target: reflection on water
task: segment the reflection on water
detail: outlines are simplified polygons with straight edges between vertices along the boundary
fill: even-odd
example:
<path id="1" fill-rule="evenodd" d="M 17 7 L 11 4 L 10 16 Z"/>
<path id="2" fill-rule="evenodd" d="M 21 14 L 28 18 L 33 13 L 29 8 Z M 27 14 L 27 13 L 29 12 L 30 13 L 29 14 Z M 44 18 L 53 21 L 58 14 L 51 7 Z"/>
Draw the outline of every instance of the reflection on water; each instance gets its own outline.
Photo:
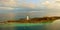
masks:
<path id="1" fill-rule="evenodd" d="M 46 24 L 39 25 L 35 25 L 33 26 L 29 24 L 29 26 L 13 26 L 10 24 L 6 25 L 4 24 L 2 25 L 1 23 L 0 28 L 0 30 L 48 30 L 46 28 Z M 14 23 L 14 25 L 15 25 L 15 24 Z M 23 25 L 23 24 L 22 23 L 22 25 Z"/>

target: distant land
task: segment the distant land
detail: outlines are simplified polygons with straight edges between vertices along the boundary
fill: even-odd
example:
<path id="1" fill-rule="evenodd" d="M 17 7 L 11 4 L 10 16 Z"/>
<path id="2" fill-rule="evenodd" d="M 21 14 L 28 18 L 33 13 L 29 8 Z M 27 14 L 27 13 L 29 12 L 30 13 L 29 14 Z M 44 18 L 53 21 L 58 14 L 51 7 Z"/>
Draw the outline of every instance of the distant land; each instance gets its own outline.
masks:
<path id="1" fill-rule="evenodd" d="M 7 23 L 5 22 L 10 23 L 15 23 L 13 22 L 18 23 L 36 23 L 47 22 L 53 22 L 55 20 L 60 19 L 60 17 L 55 16 L 53 17 L 48 17 L 36 18 L 31 18 L 28 20 L 27 20 L 24 18 L 17 20 L 9 20 L 2 22 L 0 22 L 1 23 Z"/>

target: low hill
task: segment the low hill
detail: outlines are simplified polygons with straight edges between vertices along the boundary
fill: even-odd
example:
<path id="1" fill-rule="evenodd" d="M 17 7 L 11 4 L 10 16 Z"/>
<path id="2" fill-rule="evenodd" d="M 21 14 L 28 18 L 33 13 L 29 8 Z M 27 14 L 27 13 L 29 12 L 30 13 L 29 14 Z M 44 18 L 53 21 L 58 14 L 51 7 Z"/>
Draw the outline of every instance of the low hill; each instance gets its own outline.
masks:
<path id="1" fill-rule="evenodd" d="M 30 20 L 23 19 L 15 20 L 11 20 L 5 21 L 9 23 L 11 22 L 14 23 L 12 22 L 21 23 L 35 23 L 46 22 L 53 21 L 57 19 L 60 19 L 60 17 L 44 17 L 40 18 L 30 18 Z"/>

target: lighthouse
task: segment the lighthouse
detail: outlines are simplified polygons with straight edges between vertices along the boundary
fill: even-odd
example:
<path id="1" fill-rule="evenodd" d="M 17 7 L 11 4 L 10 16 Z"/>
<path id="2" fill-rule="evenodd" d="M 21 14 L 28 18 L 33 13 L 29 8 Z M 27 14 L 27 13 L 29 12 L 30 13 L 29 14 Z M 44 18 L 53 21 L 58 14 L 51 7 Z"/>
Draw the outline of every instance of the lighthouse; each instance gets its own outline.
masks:
<path id="1" fill-rule="evenodd" d="M 29 16 L 27 16 L 26 19 L 29 20 Z"/>

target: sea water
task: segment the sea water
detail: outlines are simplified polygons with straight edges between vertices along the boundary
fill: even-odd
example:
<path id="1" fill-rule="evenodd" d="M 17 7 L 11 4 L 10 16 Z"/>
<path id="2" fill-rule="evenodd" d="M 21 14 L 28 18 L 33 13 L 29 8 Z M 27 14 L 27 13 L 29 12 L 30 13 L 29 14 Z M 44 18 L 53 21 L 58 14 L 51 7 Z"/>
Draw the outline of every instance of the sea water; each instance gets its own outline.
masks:
<path id="1" fill-rule="evenodd" d="M 46 24 L 42 24 L 38 23 L 37 24 L 35 23 L 36 24 L 32 23 L 22 23 L 20 24 L 16 23 L 12 23 L 10 24 L 1 24 L 0 26 L 0 30 L 47 30 Z"/>

